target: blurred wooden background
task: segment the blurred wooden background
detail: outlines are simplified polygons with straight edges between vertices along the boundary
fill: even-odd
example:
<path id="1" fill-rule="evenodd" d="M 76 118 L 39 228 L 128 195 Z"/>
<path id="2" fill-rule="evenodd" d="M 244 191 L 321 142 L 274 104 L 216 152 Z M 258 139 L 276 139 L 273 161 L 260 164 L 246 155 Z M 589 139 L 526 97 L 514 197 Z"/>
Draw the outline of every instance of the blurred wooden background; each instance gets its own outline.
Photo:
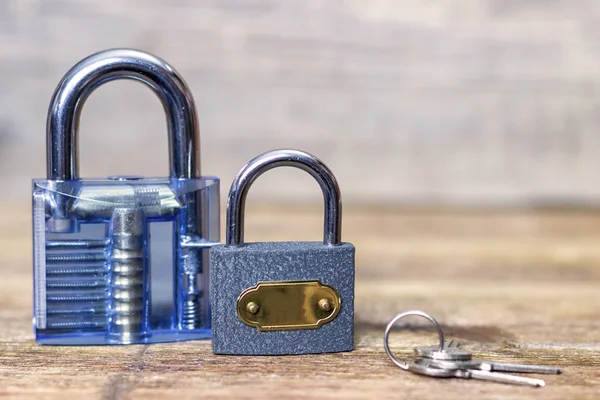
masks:
<path id="1" fill-rule="evenodd" d="M 499 0 L 466 0 L 458 2 L 408 0 L 340 1 L 304 0 L 199 1 L 17 0 L 0 2 L 0 180 L 5 198 L 29 202 L 31 178 L 45 176 L 45 117 L 51 94 L 64 73 L 76 62 L 90 53 L 113 47 L 132 47 L 149 51 L 168 60 L 184 75 L 195 95 L 201 124 L 204 173 L 222 177 L 224 195 L 236 171 L 252 156 L 272 148 L 293 147 L 309 150 L 324 159 L 339 177 L 346 203 L 511 205 L 552 204 L 597 204 L 600 199 L 600 185 L 595 178 L 600 168 L 600 68 L 599 35 L 600 3 L 594 0 L 513 1 Z M 82 175 L 87 176 L 118 174 L 164 175 L 167 170 L 167 147 L 164 118 L 160 104 L 148 90 L 134 82 L 115 82 L 99 89 L 84 108 L 81 139 Z M 274 171 L 259 181 L 251 194 L 254 199 L 320 201 L 312 179 L 297 172 Z"/>

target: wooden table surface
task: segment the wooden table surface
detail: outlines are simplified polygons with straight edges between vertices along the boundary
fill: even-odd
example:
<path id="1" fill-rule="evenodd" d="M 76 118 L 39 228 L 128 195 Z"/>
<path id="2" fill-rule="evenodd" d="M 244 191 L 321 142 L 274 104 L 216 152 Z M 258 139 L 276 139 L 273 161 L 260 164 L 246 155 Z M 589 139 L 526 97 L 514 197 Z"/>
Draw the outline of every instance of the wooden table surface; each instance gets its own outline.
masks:
<path id="1" fill-rule="evenodd" d="M 600 399 L 600 212 L 586 211 L 460 211 L 443 211 L 346 207 L 344 217 L 344 239 L 357 247 L 356 312 L 356 350 L 350 353 L 283 357 L 243 357 L 213 356 L 209 341 L 125 347 L 52 347 L 35 345 L 32 332 L 32 282 L 30 208 L 13 204 L 0 207 L 2 277 L 0 281 L 0 395 L 4 398 L 66 399 L 231 398 L 459 398 L 493 398 Z M 480 356 L 499 361 L 554 364 L 565 367 L 562 375 L 545 377 L 546 387 L 537 389 L 466 380 L 425 378 L 400 370 L 389 361 L 382 347 L 384 325 L 397 313 L 412 309 L 422 309 L 440 320 L 448 337 L 457 339 Z M 247 240 L 309 240 L 321 237 L 321 209 L 305 207 L 254 206 L 247 211 Z M 416 317 L 392 334 L 391 347 L 400 355 L 410 356 L 414 345 L 435 343 L 435 332 Z"/>

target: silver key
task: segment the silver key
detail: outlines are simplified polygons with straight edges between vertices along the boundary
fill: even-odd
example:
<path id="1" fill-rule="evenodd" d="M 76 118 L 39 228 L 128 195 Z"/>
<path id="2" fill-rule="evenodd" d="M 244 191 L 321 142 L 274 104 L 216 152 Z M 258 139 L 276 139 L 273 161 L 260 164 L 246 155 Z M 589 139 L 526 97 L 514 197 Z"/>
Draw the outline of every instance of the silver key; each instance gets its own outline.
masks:
<path id="1" fill-rule="evenodd" d="M 399 314 L 391 320 L 386 327 L 384 335 L 384 348 L 390 360 L 400 368 L 422 375 L 441 378 L 456 378 L 485 380 L 503 383 L 541 387 L 546 384 L 543 380 L 505 374 L 491 371 L 523 372 L 562 373 L 559 368 L 539 366 L 494 363 L 472 359 L 472 353 L 458 349 L 458 345 L 450 342 L 447 347 L 441 327 L 433 317 L 421 311 L 409 311 Z M 439 346 L 415 348 L 415 352 L 422 356 L 429 355 L 430 358 L 421 358 L 411 361 L 398 360 L 392 353 L 389 347 L 389 333 L 395 323 L 406 316 L 419 316 L 427 319 L 433 323 L 438 331 Z"/>
<path id="2" fill-rule="evenodd" d="M 503 372 L 526 373 L 551 374 L 562 374 L 562 369 L 557 367 L 538 365 L 517 364 L 509 363 L 499 363 L 488 361 L 475 359 L 467 360 L 450 360 L 430 359 L 434 364 L 440 368 L 449 369 L 461 369 L 478 370 L 492 372 Z"/>
<path id="3" fill-rule="evenodd" d="M 488 371 L 464 369 L 450 369 L 440 368 L 434 360 L 421 358 L 407 362 L 407 370 L 417 374 L 438 378 L 451 378 L 474 379 L 509 384 L 521 385 L 535 387 L 542 387 L 546 385 L 543 380 L 506 374 Z"/>
<path id="4" fill-rule="evenodd" d="M 468 351 L 458 348 L 458 344 L 454 344 L 451 340 L 447 346 L 440 353 L 438 346 L 424 346 L 415 348 L 415 353 L 424 358 L 432 359 L 440 368 L 455 369 L 473 369 L 487 371 L 525 373 L 554 374 L 561 374 L 563 369 L 550 366 L 520 364 L 508 363 L 500 363 L 472 358 L 472 353 Z"/>

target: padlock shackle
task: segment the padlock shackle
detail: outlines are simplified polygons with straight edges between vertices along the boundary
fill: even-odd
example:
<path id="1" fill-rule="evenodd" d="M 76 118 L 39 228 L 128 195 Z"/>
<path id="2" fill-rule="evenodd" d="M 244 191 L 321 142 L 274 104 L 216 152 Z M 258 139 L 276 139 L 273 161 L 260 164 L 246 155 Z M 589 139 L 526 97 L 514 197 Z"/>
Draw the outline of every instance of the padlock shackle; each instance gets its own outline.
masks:
<path id="1" fill-rule="evenodd" d="M 104 83 L 118 79 L 132 79 L 144 83 L 154 91 L 161 101 L 167 118 L 169 140 L 170 178 L 200 178 L 200 164 L 199 131 L 195 103 L 188 86 L 176 70 L 163 60 L 145 52 L 129 49 L 111 49 L 94 54 L 84 59 L 71 68 L 63 78 L 54 92 L 48 112 L 47 125 L 47 180 L 68 180 L 79 179 L 78 150 L 78 132 L 80 116 L 83 105 L 93 91 Z"/>
<path id="2" fill-rule="evenodd" d="M 318 183 L 322 190 L 324 199 L 324 231 L 323 244 L 328 245 L 341 245 L 341 218 L 342 214 L 341 195 L 338 183 L 332 172 L 321 160 L 310 154 L 297 150 L 284 149 L 267 152 L 252 159 L 241 169 L 232 183 L 228 198 L 227 207 L 226 246 L 241 246 L 244 242 L 244 216 L 246 196 L 251 185 L 260 175 L 271 169 L 283 166 L 296 167 L 310 174 Z"/>

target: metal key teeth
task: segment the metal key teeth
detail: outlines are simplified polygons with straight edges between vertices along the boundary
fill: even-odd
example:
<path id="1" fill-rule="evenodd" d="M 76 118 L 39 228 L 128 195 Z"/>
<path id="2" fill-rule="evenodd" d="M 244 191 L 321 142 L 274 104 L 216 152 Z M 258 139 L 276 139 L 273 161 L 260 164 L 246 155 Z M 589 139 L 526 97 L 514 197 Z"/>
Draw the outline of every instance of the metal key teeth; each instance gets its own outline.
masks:
<path id="1" fill-rule="evenodd" d="M 525 364 L 503 363 L 499 363 L 487 361 L 479 361 L 481 370 L 500 372 L 528 373 L 549 374 L 562 374 L 562 369 L 557 367 L 542 365 L 529 365 Z"/>

